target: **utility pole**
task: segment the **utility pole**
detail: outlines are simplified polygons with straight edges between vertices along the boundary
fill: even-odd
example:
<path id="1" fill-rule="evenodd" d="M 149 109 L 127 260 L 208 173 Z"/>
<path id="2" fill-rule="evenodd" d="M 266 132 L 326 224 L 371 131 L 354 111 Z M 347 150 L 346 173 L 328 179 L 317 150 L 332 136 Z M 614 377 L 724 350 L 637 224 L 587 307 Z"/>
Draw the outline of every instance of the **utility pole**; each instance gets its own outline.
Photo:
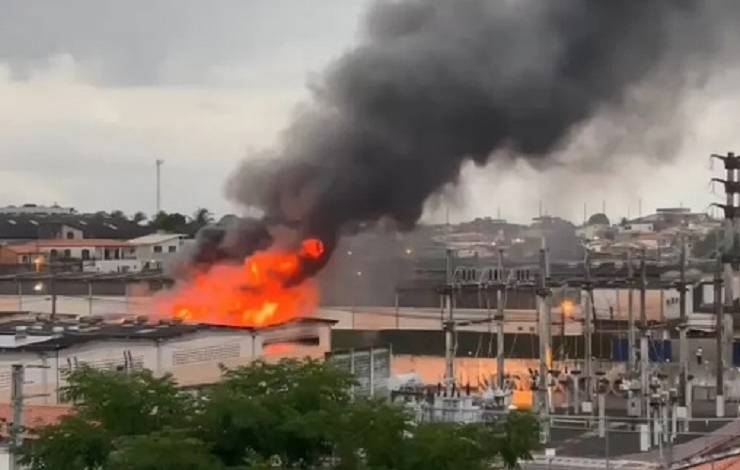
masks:
<path id="1" fill-rule="evenodd" d="M 22 444 L 23 430 L 23 394 L 24 372 L 24 367 L 18 363 L 11 366 L 11 392 L 12 422 L 10 428 L 11 453 L 9 461 L 11 470 L 15 470 L 19 468 L 18 457 L 18 450 Z"/>
<path id="2" fill-rule="evenodd" d="M 733 317 L 735 310 L 734 297 L 734 268 L 738 261 L 738 247 L 735 221 L 739 208 L 735 203 L 735 195 L 740 193 L 740 183 L 737 177 L 737 171 L 740 167 L 740 157 L 730 151 L 726 156 L 714 154 L 710 157 L 722 160 L 726 171 L 726 179 L 712 178 L 712 181 L 718 181 L 724 184 L 726 196 L 726 204 L 713 204 L 724 209 L 725 221 L 724 241 L 721 252 L 718 256 L 718 276 L 724 275 L 724 310 Z M 721 417 L 725 415 L 723 380 L 725 353 L 722 345 L 723 341 L 724 314 L 718 314 L 716 323 L 717 327 L 717 380 L 716 401 L 716 416 Z M 718 301 L 715 297 L 715 310 Z M 734 326 L 728 330 L 734 332 Z M 723 263 L 725 269 L 721 269 Z"/>
<path id="3" fill-rule="evenodd" d="M 538 308 L 539 365 L 538 378 L 538 407 L 544 418 L 542 429 L 541 441 L 544 443 L 549 442 L 550 438 L 549 433 L 549 416 L 550 412 L 549 391 L 549 364 L 551 357 L 551 351 L 549 334 L 550 312 L 548 298 L 550 293 L 548 288 L 546 275 L 547 271 L 546 252 L 544 246 L 540 251 L 540 262 L 539 285 L 537 290 Z"/>
<path id="4" fill-rule="evenodd" d="M 723 323 L 722 280 L 721 274 L 722 268 L 721 256 L 718 256 L 714 279 L 714 305 L 716 321 L 716 393 L 716 417 L 724 417 L 725 412 L 724 408 L 724 382 L 723 377 L 724 371 L 722 331 Z"/>
<path id="5" fill-rule="evenodd" d="M 631 249 L 628 249 L 627 254 L 627 258 L 628 278 L 627 280 L 628 292 L 628 358 L 629 368 L 634 368 L 636 364 L 635 357 L 636 340 L 635 327 L 633 289 L 634 275 L 631 254 Z"/>
<path id="6" fill-rule="evenodd" d="M 454 362 L 455 356 L 455 347 L 454 314 L 453 310 L 454 298 L 454 291 L 452 281 L 452 273 L 453 253 L 451 249 L 447 249 L 446 254 L 446 275 L 445 296 L 447 304 L 447 319 L 444 323 L 445 341 L 445 373 L 444 380 L 447 393 L 451 394 L 454 386 L 455 380 Z"/>
<path id="7" fill-rule="evenodd" d="M 51 320 L 56 319 L 57 309 L 57 297 L 55 279 L 54 269 L 50 266 L 49 291 L 51 298 L 51 312 L 50 316 Z"/>
<path id="8" fill-rule="evenodd" d="M 165 161 L 161 159 L 155 159 L 156 171 L 156 211 L 155 216 L 161 212 L 161 167 Z"/>
<path id="9" fill-rule="evenodd" d="M 679 379 L 679 406 L 683 408 L 687 419 L 682 422 L 682 432 L 688 432 L 688 428 L 690 416 L 689 413 L 690 405 L 687 398 L 689 353 L 688 348 L 687 332 L 688 324 L 686 306 L 686 292 L 687 292 L 685 272 L 686 268 L 686 242 L 682 236 L 681 243 L 680 268 L 680 279 L 678 284 L 679 296 L 679 362 L 681 369 Z"/>
<path id="10" fill-rule="evenodd" d="M 501 392 L 504 388 L 505 367 L 504 344 L 504 294 L 506 287 L 503 275 L 503 249 L 499 249 L 498 254 L 498 266 L 500 286 L 497 292 L 497 313 L 496 317 L 497 335 L 497 386 Z"/>
<path id="11" fill-rule="evenodd" d="M 25 368 L 31 368 L 48 369 L 48 365 L 33 365 L 11 364 L 11 396 L 12 420 L 9 431 L 10 443 L 9 470 L 20 470 L 18 459 L 18 449 L 23 445 L 23 433 L 24 431 L 23 420 L 24 398 L 48 397 L 47 393 L 28 395 L 24 395 L 23 390 L 23 386 L 25 382 Z"/>
<path id="12" fill-rule="evenodd" d="M 650 338 L 647 321 L 646 306 L 646 251 L 644 247 L 641 249 L 640 272 L 640 324 L 641 328 L 640 351 L 640 367 L 641 391 L 644 402 L 644 413 L 649 417 L 650 402 L 649 373 L 649 344 Z"/>
<path id="13" fill-rule="evenodd" d="M 646 249 L 642 247 L 641 252 L 641 256 L 640 267 L 641 271 L 640 286 L 640 317 L 641 327 L 643 331 L 647 331 L 648 323 L 647 324 L 646 303 L 646 288 L 647 278 L 646 271 Z"/>
<path id="14" fill-rule="evenodd" d="M 584 335 L 585 345 L 584 350 L 584 373 L 587 402 L 592 403 L 593 386 L 592 379 L 593 375 L 592 360 L 592 334 L 594 318 L 593 315 L 593 305 L 592 301 L 593 291 L 593 286 L 591 280 L 590 253 L 588 248 L 585 253 L 584 265 L 585 277 L 584 289 L 585 295 L 582 303 L 584 322 Z"/>

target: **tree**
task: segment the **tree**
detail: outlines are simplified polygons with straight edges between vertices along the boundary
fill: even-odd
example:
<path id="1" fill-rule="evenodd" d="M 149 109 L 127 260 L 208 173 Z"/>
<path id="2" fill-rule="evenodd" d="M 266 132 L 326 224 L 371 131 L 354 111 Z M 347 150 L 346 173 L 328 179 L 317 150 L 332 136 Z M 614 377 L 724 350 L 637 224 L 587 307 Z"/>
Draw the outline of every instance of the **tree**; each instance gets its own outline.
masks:
<path id="1" fill-rule="evenodd" d="M 121 438 L 116 445 L 117 449 L 110 454 L 106 468 L 108 470 L 218 470 L 224 468 L 218 459 L 209 453 L 208 448 L 204 442 L 179 431 L 161 431 L 146 435 L 139 435 Z"/>
<path id="2" fill-rule="evenodd" d="M 133 216 L 131 220 L 136 223 L 139 224 L 147 220 L 147 216 L 144 212 L 138 211 Z"/>
<path id="3" fill-rule="evenodd" d="M 168 376 L 157 378 L 148 370 L 133 372 L 129 374 L 115 371 L 106 371 L 83 367 L 68 374 L 68 385 L 61 390 L 62 397 L 75 403 L 74 413 L 63 418 L 60 423 L 38 430 L 38 438 L 30 442 L 23 450 L 22 463 L 32 469 L 76 470 L 83 468 L 97 468 L 105 463 L 109 455 L 115 448 L 113 443 L 116 438 L 129 435 L 149 435 L 170 427 L 183 427 L 187 422 L 193 410 L 192 398 L 178 390 L 173 380 Z"/>
<path id="4" fill-rule="evenodd" d="M 512 467 L 537 445 L 538 425 L 534 415 L 513 413 L 495 423 L 470 425 L 447 423 L 415 423 L 403 408 L 381 401 L 353 400 L 350 391 L 354 381 L 350 376 L 326 363 L 309 360 L 285 360 L 275 364 L 258 361 L 249 366 L 223 370 L 223 380 L 204 391 L 197 397 L 180 392 L 170 377 L 156 378 L 150 371 L 104 371 L 82 368 L 70 374 L 63 395 L 74 403 L 74 412 L 59 423 L 36 431 L 37 439 L 29 440 L 21 450 L 22 463 L 32 470 L 100 469 L 105 470 L 176 470 L 298 468 L 331 468 L 347 470 L 485 469 L 494 465 Z"/>
<path id="5" fill-rule="evenodd" d="M 193 219 L 196 224 L 201 227 L 210 224 L 214 221 L 213 213 L 208 210 L 209 209 L 203 208 L 198 208 L 193 215 Z"/>
<path id="6" fill-rule="evenodd" d="M 723 229 L 714 229 L 707 234 L 703 239 L 698 241 L 693 244 L 692 251 L 693 256 L 700 258 L 709 258 L 716 254 L 718 248 L 722 246 L 723 238 Z"/>
<path id="7" fill-rule="evenodd" d="M 182 231 L 187 225 L 187 218 L 183 215 L 179 213 L 168 213 L 161 211 L 156 214 L 153 220 L 151 220 L 150 225 L 153 229 L 173 232 Z"/>
<path id="8" fill-rule="evenodd" d="M 110 213 L 110 217 L 111 217 L 115 219 L 127 219 L 126 215 L 123 211 L 119 210 L 115 210 Z"/>

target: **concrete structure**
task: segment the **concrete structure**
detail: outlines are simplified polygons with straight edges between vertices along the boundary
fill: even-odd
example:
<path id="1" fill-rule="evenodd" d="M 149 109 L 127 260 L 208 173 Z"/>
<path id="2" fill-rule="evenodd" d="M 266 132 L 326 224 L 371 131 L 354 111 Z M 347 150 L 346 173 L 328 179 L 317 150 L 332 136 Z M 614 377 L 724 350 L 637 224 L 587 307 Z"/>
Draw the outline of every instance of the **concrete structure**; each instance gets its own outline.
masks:
<path id="1" fill-rule="evenodd" d="M 206 325 L 191 325 L 168 322 L 148 323 L 130 318 L 117 324 L 104 323 L 100 321 L 76 322 L 63 322 L 18 320 L 0 323 L 0 401 L 7 401 L 10 393 L 12 364 L 45 365 L 47 368 L 27 368 L 24 393 L 44 395 L 26 400 L 30 404 L 53 404 L 59 401 L 57 391 L 64 383 L 64 373 L 83 364 L 99 368 L 148 368 L 158 375 L 171 374 L 180 385 L 194 387 L 218 381 L 221 375 L 220 366 L 234 367 L 247 364 L 258 358 L 273 360 L 286 357 L 309 357 L 322 358 L 331 348 L 331 320 L 303 319 L 267 328 L 259 329 Z"/>
<path id="2" fill-rule="evenodd" d="M 80 260 L 85 261 L 108 260 L 117 260 L 134 257 L 134 248 L 126 242 L 104 239 L 85 239 L 74 237 L 69 237 L 64 239 L 54 239 L 40 240 L 19 245 L 0 246 L 0 259 L 9 261 L 13 260 L 15 264 L 38 264 L 42 266 L 51 262 L 62 260 Z"/>
<path id="3" fill-rule="evenodd" d="M 146 267 L 153 268 L 162 268 L 164 264 L 183 250 L 187 236 L 183 234 L 169 233 L 156 233 L 129 240 L 128 242 L 133 248 L 133 253 L 135 258 Z"/>

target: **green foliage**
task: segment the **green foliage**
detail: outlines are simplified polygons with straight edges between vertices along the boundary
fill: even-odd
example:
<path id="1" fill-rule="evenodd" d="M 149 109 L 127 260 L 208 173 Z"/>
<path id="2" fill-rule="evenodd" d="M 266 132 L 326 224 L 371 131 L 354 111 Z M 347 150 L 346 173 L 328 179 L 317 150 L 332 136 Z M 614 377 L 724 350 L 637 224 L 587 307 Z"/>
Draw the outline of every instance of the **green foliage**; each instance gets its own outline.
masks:
<path id="1" fill-rule="evenodd" d="M 147 215 L 143 212 L 139 211 L 134 214 L 131 220 L 136 223 L 138 224 L 143 222 L 147 220 Z"/>
<path id="2" fill-rule="evenodd" d="M 694 242 L 692 249 L 692 256 L 699 258 L 707 258 L 715 256 L 718 248 L 722 246 L 723 238 L 723 229 L 714 229 L 707 234 L 704 239 Z"/>
<path id="3" fill-rule="evenodd" d="M 196 224 L 202 227 L 211 223 L 214 221 L 213 214 L 212 212 L 205 208 L 198 208 L 193 215 L 193 219 Z"/>
<path id="4" fill-rule="evenodd" d="M 535 417 L 528 414 L 512 414 L 495 424 L 466 425 L 435 423 L 414 424 L 403 408 L 382 401 L 352 400 L 350 390 L 354 382 L 350 376 L 326 363 L 308 359 L 303 361 L 287 360 L 274 364 L 258 361 L 247 367 L 223 370 L 223 381 L 203 391 L 199 397 L 182 394 L 170 377 L 156 378 L 148 370 L 128 373 L 81 368 L 70 374 L 63 395 L 74 402 L 75 413 L 57 424 L 39 430 L 37 439 L 30 441 L 22 450 L 24 463 L 31 470 L 99 469 L 104 470 L 164 470 L 328 468 L 351 470 L 483 469 L 496 465 L 513 466 L 537 445 L 538 427 Z"/>
<path id="5" fill-rule="evenodd" d="M 163 211 L 158 212 L 150 222 L 150 227 L 159 230 L 170 232 L 184 231 L 188 224 L 187 219 L 185 216 L 179 213 L 167 213 Z"/>
<path id="6" fill-rule="evenodd" d="M 282 462 L 311 465 L 318 463 L 322 457 L 332 452 L 329 438 L 342 412 L 348 408 L 350 402 L 349 387 L 352 382 L 348 375 L 321 362 L 310 360 L 303 361 L 287 360 L 276 365 L 258 361 L 249 367 L 224 371 L 224 381 L 212 388 L 206 395 L 208 405 L 198 417 L 198 434 L 215 443 L 213 450 L 227 465 L 235 465 L 244 460 L 249 450 L 266 457 L 278 456 Z"/>
<path id="7" fill-rule="evenodd" d="M 74 371 L 67 377 L 68 385 L 61 390 L 62 398 L 77 403 L 77 415 L 96 423 L 115 436 L 143 434 L 169 427 L 180 427 L 192 411 L 192 401 L 188 395 L 179 392 L 174 381 L 168 375 L 160 378 L 154 377 L 151 371 L 145 370 L 128 373 L 108 371 L 82 367 Z"/>
<path id="8" fill-rule="evenodd" d="M 97 468 L 105 462 L 112 448 L 110 435 L 102 426 L 75 415 L 64 417 L 57 425 L 45 427 L 37 431 L 39 437 L 32 441 L 27 441 L 25 446 L 22 450 L 22 464 L 33 470 L 75 470 L 91 468 Z"/>
<path id="9" fill-rule="evenodd" d="M 224 468 L 218 459 L 209 453 L 208 447 L 202 441 L 181 432 L 156 432 L 148 435 L 140 435 L 122 438 L 118 441 L 117 449 L 110 454 L 105 469 L 110 470 L 216 470 Z"/>

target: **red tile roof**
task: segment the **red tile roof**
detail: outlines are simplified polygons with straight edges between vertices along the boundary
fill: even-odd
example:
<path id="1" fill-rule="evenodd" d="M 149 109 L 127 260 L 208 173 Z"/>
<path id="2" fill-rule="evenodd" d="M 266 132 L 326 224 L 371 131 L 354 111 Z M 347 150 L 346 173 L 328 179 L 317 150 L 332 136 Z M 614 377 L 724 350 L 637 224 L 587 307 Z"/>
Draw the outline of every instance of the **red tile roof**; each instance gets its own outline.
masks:
<path id="1" fill-rule="evenodd" d="M 58 423 L 62 417 L 72 412 L 71 406 L 65 405 L 25 405 L 23 410 L 24 426 L 32 429 Z M 0 422 L 9 423 L 12 421 L 12 409 L 10 404 L 6 403 L 0 403 Z"/>

